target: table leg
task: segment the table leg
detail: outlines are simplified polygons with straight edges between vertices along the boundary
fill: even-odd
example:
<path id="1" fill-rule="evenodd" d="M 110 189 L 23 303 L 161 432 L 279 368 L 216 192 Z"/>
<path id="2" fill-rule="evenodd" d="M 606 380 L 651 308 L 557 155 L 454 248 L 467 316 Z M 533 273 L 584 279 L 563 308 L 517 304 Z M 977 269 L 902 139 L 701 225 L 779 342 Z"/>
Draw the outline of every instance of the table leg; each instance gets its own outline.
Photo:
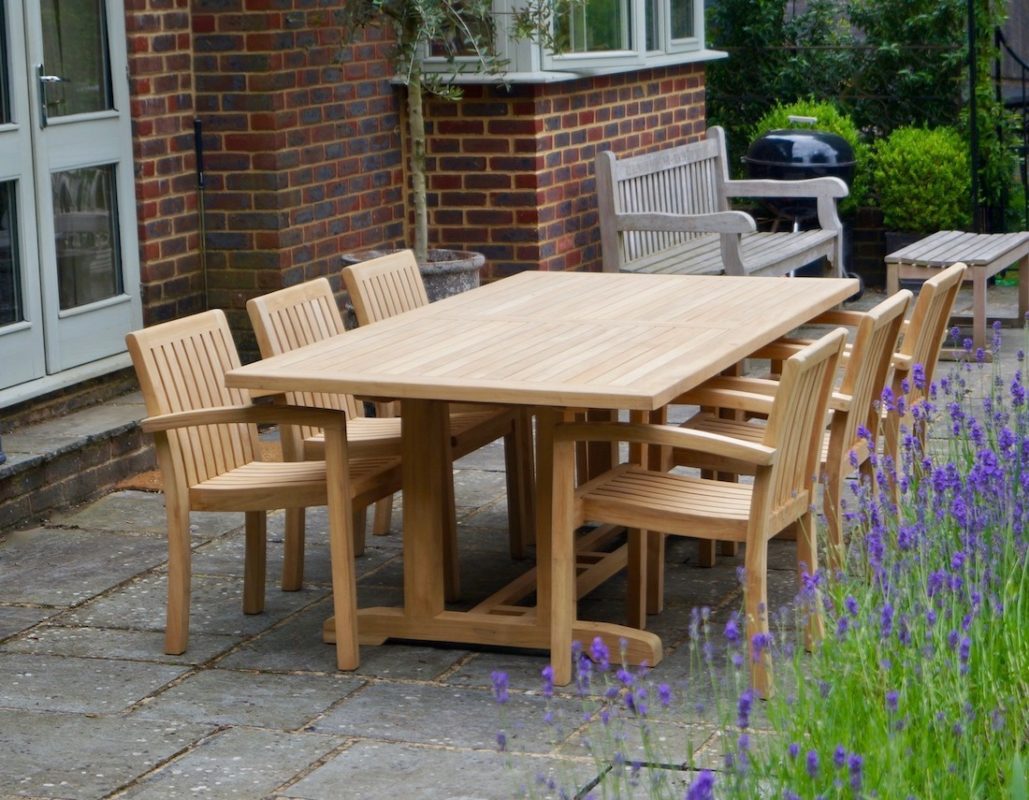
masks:
<path id="1" fill-rule="evenodd" d="M 887 296 L 891 296 L 899 291 L 899 265 L 896 263 L 887 263 L 887 271 L 886 290 Z"/>
<path id="2" fill-rule="evenodd" d="M 985 269 L 971 266 L 973 285 L 973 347 L 986 349 L 986 294 L 987 274 Z"/>
<path id="3" fill-rule="evenodd" d="M 447 402 L 405 399 L 402 417 L 402 478 L 404 497 L 403 544 L 405 616 L 412 621 L 434 617 L 444 610 L 443 558 L 444 554 L 444 515 L 451 513 L 445 506 L 449 498 L 447 470 L 452 469 L 449 456 L 448 407 Z"/>
<path id="4" fill-rule="evenodd" d="M 1020 320 L 1019 325 L 1025 324 L 1027 314 L 1029 314 L 1029 253 L 1020 259 L 1019 267 L 1018 303 Z"/>
<path id="5" fill-rule="evenodd" d="M 352 525 L 353 514 L 349 470 L 344 446 L 345 430 L 337 429 L 326 429 L 325 448 L 331 574 L 333 590 L 333 621 L 338 669 L 355 670 L 359 665 L 358 630 L 356 615 L 356 584 L 352 532 L 348 536 L 348 527 Z"/>

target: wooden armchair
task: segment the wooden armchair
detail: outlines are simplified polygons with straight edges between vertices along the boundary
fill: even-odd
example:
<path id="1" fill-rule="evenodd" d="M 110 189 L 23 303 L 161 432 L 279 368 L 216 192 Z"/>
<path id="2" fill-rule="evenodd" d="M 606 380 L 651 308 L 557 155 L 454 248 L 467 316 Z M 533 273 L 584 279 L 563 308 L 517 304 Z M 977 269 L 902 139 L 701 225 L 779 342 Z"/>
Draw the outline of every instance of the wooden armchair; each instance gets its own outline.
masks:
<path id="1" fill-rule="evenodd" d="M 823 486 L 823 511 L 827 526 L 831 567 L 842 568 L 844 548 L 842 530 L 841 501 L 845 476 L 866 465 L 870 454 L 869 441 L 857 435 L 859 426 L 864 426 L 877 438 L 881 409 L 880 398 L 887 381 L 904 314 L 912 295 L 902 290 L 867 312 L 830 311 L 813 320 L 813 324 L 852 326 L 856 328 L 852 345 L 846 349 L 841 380 L 830 401 L 829 421 L 821 443 L 819 476 Z M 676 401 L 706 406 L 713 401 L 734 403 L 731 399 L 733 392 L 776 394 L 780 386 L 773 380 L 733 377 L 714 378 Z M 764 435 L 764 421 L 736 419 L 713 410 L 704 410 L 682 424 L 685 428 L 759 442 Z M 674 462 L 679 465 L 705 466 L 718 471 L 733 473 L 753 472 L 740 464 L 702 462 L 701 454 L 680 450 L 674 452 Z M 809 343 L 793 339 L 784 339 L 756 353 L 755 357 L 780 361 L 801 350 Z"/>
<path id="2" fill-rule="evenodd" d="M 734 392 L 734 402 L 769 416 L 760 442 L 665 425 L 614 422 L 557 424 L 554 429 L 552 515 L 555 541 L 559 531 L 574 530 L 588 520 L 627 526 L 638 538 L 642 530 L 745 543 L 745 602 L 747 643 L 768 632 L 767 583 L 767 541 L 791 526 L 796 530 L 798 543 L 797 559 L 813 572 L 817 565 L 816 531 L 812 492 L 821 441 L 821 432 L 836 366 L 847 334 L 839 328 L 786 360 L 777 394 Z M 631 442 L 640 445 L 644 454 L 654 446 L 708 453 L 715 457 L 751 464 L 756 477 L 751 485 L 670 473 L 644 464 L 624 463 L 574 489 L 573 469 L 577 441 Z M 763 695 L 770 691 L 768 650 L 752 653 L 751 684 Z M 649 579 L 643 546 L 629 547 L 630 582 L 643 586 Z M 815 602 L 807 633 L 812 640 L 821 636 L 821 622 Z M 631 619 L 639 614 L 630 610 Z"/>
<path id="3" fill-rule="evenodd" d="M 910 386 L 905 400 L 906 410 L 904 418 L 895 413 L 885 413 L 883 423 L 884 451 L 896 462 L 898 456 L 901 423 L 912 426 L 913 420 L 909 412 L 912 404 L 920 402 L 927 396 L 928 388 L 933 379 L 944 342 L 948 333 L 948 322 L 966 270 L 965 263 L 957 263 L 935 275 L 922 284 L 909 320 L 901 331 L 902 339 L 892 362 L 893 372 L 890 384 L 894 398 L 903 394 L 903 383 L 907 382 Z M 915 365 L 921 365 L 924 371 L 924 382 L 916 386 L 913 375 Z"/>
<path id="4" fill-rule="evenodd" d="M 452 403 L 450 409 L 452 459 L 457 459 L 503 437 L 505 452 L 510 547 L 513 558 L 525 558 L 527 546 L 534 541 L 535 514 L 533 502 L 534 490 L 532 428 L 528 412 L 499 406 Z M 428 304 L 428 298 L 412 250 L 405 250 L 349 266 L 343 270 L 342 277 L 354 308 L 359 325 L 368 325 Z M 456 546 L 446 555 L 456 575 Z M 456 523 L 451 519 L 447 540 L 452 541 L 456 534 Z"/>
<path id="5" fill-rule="evenodd" d="M 712 125 L 703 141 L 620 159 L 608 150 L 598 153 L 596 165 L 597 195 L 604 271 L 656 272 L 681 274 L 782 275 L 824 256 L 830 261 L 834 276 L 844 277 L 842 229 L 835 202 L 849 194 L 846 184 L 837 177 L 825 177 L 794 181 L 760 180 L 729 180 L 724 131 Z M 735 197 L 773 197 L 816 198 L 820 229 L 803 231 L 757 232 L 755 219 L 745 212 L 730 210 L 729 199 Z"/>
<path id="6" fill-rule="evenodd" d="M 346 332 L 330 284 L 326 278 L 317 279 L 248 300 L 247 308 L 262 357 L 278 355 Z M 286 394 L 287 404 L 335 410 L 346 415 L 348 444 L 352 450 L 368 455 L 400 457 L 400 418 L 365 417 L 362 404 L 349 395 L 305 392 Z M 300 590 L 303 581 L 304 523 L 304 508 L 287 509 L 285 530 L 287 561 L 283 567 L 282 588 L 287 591 Z M 293 459 L 324 459 L 324 434 L 319 428 L 286 426 L 281 431 L 283 446 Z M 380 535 L 388 532 L 392 498 L 387 497 L 377 501 L 373 532 Z M 365 509 L 355 509 L 354 529 L 355 553 L 363 552 Z"/>
<path id="7" fill-rule="evenodd" d="M 264 605 L 266 510 L 328 504 L 335 616 L 337 621 L 337 663 L 342 670 L 358 667 L 355 576 L 353 568 L 352 507 L 382 493 L 383 487 L 400 480 L 397 459 L 370 458 L 348 461 L 345 417 L 337 412 L 306 408 L 250 405 L 246 392 L 225 388 L 224 373 L 240 365 L 224 312 L 214 310 L 128 334 L 126 338 L 149 415 L 141 427 L 154 435 L 166 502 L 169 556 L 165 651 L 170 654 L 183 653 L 188 643 L 191 571 L 190 510 L 245 511 L 244 613 L 261 613 Z M 261 462 L 257 434 L 257 422 L 316 427 L 325 430 L 326 461 Z"/>

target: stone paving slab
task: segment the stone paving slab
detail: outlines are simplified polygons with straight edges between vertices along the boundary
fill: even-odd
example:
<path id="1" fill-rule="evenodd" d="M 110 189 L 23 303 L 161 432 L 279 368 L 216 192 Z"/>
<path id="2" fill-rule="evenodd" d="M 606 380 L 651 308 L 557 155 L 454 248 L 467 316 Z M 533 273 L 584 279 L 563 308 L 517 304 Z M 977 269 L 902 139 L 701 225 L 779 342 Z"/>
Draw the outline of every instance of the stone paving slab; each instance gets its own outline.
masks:
<path id="1" fill-rule="evenodd" d="M 188 651 L 177 656 L 163 653 L 164 636 L 162 631 L 141 631 L 104 628 L 43 625 L 20 637 L 14 638 L 0 645 L 0 652 L 10 652 L 140 661 L 153 661 L 170 664 L 195 665 L 204 663 L 235 646 L 239 639 L 233 636 L 191 633 Z"/>
<path id="2" fill-rule="evenodd" d="M 280 797 L 301 800 L 339 800 L 344 797 L 363 798 L 404 798 L 408 800 L 496 800 L 513 797 L 518 789 L 537 775 L 577 777 L 583 785 L 593 776 L 595 769 L 591 764 L 564 760 L 515 756 L 489 751 L 459 751 L 373 741 L 360 741 L 347 748 L 298 782 L 279 793 Z"/>
<path id="3" fill-rule="evenodd" d="M 146 777 L 121 796 L 127 800 L 181 800 L 188 797 L 200 797 L 206 800 L 251 800 L 269 795 L 344 743 L 342 737 L 245 728 L 230 728 L 204 741 L 201 745 Z"/>
<path id="4" fill-rule="evenodd" d="M 51 616 L 55 613 L 53 609 L 0 605 L 0 640 L 28 629 Z"/>
<path id="5" fill-rule="evenodd" d="M 134 716 L 148 719 L 203 723 L 222 726 L 244 726 L 294 730 L 311 721 L 364 685 L 362 680 L 345 674 L 319 675 L 262 674 L 217 669 L 195 673 L 151 699 L 134 712 Z"/>
<path id="6" fill-rule="evenodd" d="M 166 559 L 167 549 L 162 538 L 107 533 L 88 530 L 72 530 L 37 528 L 9 535 L 0 551 L 0 602 L 33 604 L 48 606 L 71 606 L 82 602 L 127 580 L 137 574 L 160 564 Z"/>
<path id="7" fill-rule="evenodd" d="M 242 612 L 242 580 L 199 575 L 193 577 L 190 632 L 244 636 L 255 635 L 289 615 L 329 594 L 326 588 L 308 586 L 297 592 L 282 592 L 270 579 L 266 588 L 265 611 L 259 614 L 247 615 Z M 56 620 L 63 624 L 146 630 L 164 630 L 167 578 L 162 572 L 144 576 L 62 615 Z"/>
<path id="8" fill-rule="evenodd" d="M 47 710 L 93 714 L 110 713 L 123 711 L 186 672 L 186 667 L 105 659 L 59 657 L 16 653 L 0 653 L 0 708 L 40 711 Z"/>
<path id="9" fill-rule="evenodd" d="M 167 528 L 163 494 L 135 491 L 119 491 L 107 495 L 90 504 L 54 514 L 49 525 L 90 530 L 152 534 L 165 539 Z M 195 541 L 209 539 L 242 527 L 244 520 L 242 514 L 219 512 L 192 512 L 191 517 L 191 532 Z"/>
<path id="10" fill-rule="evenodd" d="M 82 800 L 104 797 L 188 747 L 214 730 L 209 726 L 128 719 L 115 716 L 87 716 L 49 711 L 43 712 L 0 710 L 0 786 L 13 797 L 40 797 Z"/>

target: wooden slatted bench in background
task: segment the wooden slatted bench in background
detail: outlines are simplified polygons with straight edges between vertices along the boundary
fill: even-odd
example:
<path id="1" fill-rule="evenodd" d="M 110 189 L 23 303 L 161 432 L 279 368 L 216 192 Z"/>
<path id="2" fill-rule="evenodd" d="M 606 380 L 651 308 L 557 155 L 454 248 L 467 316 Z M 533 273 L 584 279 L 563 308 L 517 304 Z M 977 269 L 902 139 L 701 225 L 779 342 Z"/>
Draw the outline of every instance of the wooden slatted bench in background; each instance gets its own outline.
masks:
<path id="1" fill-rule="evenodd" d="M 597 189 L 604 271 L 649 272 L 686 274 L 783 275 L 824 256 L 830 261 L 833 274 L 843 278 L 842 228 L 835 202 L 849 193 L 846 184 L 837 177 L 824 177 L 794 181 L 764 180 L 729 180 L 724 133 L 717 125 L 709 129 L 706 140 L 621 160 L 608 150 L 598 154 L 596 165 Z M 754 219 L 744 212 L 730 210 L 729 197 L 816 198 L 820 229 L 792 232 L 757 232 Z"/>
<path id="2" fill-rule="evenodd" d="M 976 348 L 986 348 L 986 295 L 987 279 L 1018 262 L 1019 268 L 1018 306 L 1020 319 L 1024 320 L 1029 307 L 1029 231 L 1000 234 L 979 234 L 957 231 L 939 231 L 887 256 L 887 293 L 896 293 L 903 278 L 924 280 L 955 263 L 964 262 L 967 266 L 964 281 L 973 283 L 973 343 Z"/>

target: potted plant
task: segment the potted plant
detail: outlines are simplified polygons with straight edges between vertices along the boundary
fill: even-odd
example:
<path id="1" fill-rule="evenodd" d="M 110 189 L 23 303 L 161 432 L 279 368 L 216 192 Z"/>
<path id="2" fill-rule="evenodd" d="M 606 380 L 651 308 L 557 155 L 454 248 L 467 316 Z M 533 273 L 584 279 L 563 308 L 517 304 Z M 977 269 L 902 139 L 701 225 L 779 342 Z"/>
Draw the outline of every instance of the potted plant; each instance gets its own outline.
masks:
<path id="1" fill-rule="evenodd" d="M 894 130 L 887 138 L 879 140 L 873 147 L 873 185 L 877 204 L 882 211 L 887 240 L 887 253 L 891 253 L 931 233 L 941 230 L 966 229 L 971 221 L 971 173 L 967 145 L 957 130 L 950 128 L 901 127 Z"/>
<path id="2" fill-rule="evenodd" d="M 478 285 L 479 271 L 485 262 L 481 253 L 429 248 L 426 166 L 426 130 L 423 103 L 426 93 L 454 101 L 461 98 L 461 87 L 452 81 L 456 73 L 473 73 L 501 76 L 507 63 L 495 52 L 495 17 L 492 0 L 463 0 L 459 3 L 441 2 L 437 0 L 347 0 L 338 16 L 345 32 L 351 39 L 367 27 L 378 26 L 390 29 L 394 37 L 393 60 L 395 79 L 407 88 L 406 116 L 411 176 L 410 194 L 414 220 L 412 248 L 426 281 L 426 289 L 431 299 Z M 536 35 L 539 41 L 550 41 L 551 0 L 530 0 L 513 15 L 512 30 L 519 36 Z M 442 72 L 424 71 L 423 58 L 428 54 L 443 61 L 447 69 Z M 344 255 L 345 260 L 362 260 L 383 254 L 381 250 Z"/>

